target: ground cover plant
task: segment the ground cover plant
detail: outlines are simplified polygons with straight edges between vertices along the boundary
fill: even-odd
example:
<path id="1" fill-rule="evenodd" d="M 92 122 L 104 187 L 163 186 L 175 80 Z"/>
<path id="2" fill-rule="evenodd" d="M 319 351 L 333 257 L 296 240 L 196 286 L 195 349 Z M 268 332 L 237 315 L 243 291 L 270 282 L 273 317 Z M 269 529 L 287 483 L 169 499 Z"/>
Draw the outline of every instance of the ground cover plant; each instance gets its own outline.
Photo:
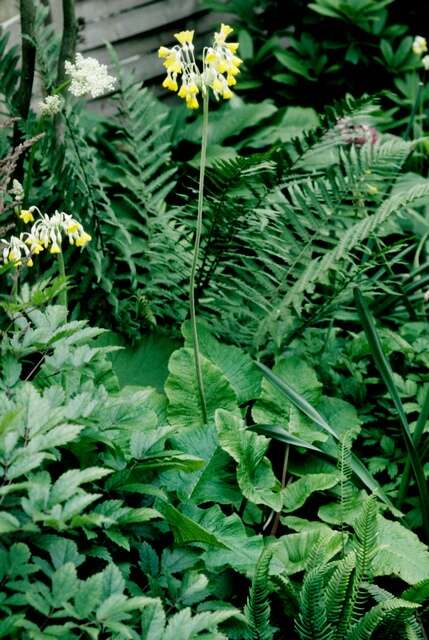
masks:
<path id="1" fill-rule="evenodd" d="M 425 84 L 412 93 L 427 66 L 427 43 L 394 0 L 294 2 L 288 25 L 270 25 L 273 2 L 229 3 L 236 25 L 220 24 L 205 49 L 191 27 L 158 44 L 163 89 L 178 94 L 170 104 L 122 70 L 112 46 L 110 67 L 76 52 L 77 30 L 74 1 L 64 0 L 64 32 L 57 33 L 46 1 L 22 0 L 21 5 L 22 49 L 8 47 L 8 32 L 0 33 L 0 637 L 16 639 L 79 638 L 161 640 L 314 640 L 427 639 L 428 629 L 429 575 L 428 418 L 428 195 Z M 326 79 L 326 87 L 336 86 L 336 100 L 312 99 L 306 84 Z M 96 115 L 87 101 L 98 96 L 114 104 L 112 117 Z M 365 67 L 378 69 L 363 93 Z M 42 88 L 32 87 L 35 71 Z"/>

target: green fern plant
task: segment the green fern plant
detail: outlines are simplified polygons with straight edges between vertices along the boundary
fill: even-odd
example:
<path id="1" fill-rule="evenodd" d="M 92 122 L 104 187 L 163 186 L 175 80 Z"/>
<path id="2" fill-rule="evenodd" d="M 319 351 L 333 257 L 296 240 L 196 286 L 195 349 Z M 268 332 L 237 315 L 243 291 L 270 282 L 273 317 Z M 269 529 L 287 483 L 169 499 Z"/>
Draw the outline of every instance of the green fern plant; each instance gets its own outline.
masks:
<path id="1" fill-rule="evenodd" d="M 272 551 L 270 547 L 266 547 L 262 552 L 255 568 L 255 572 L 247 602 L 244 612 L 250 629 L 249 639 L 254 640 L 271 640 L 273 637 L 273 630 L 270 624 L 270 615 L 269 592 L 268 582 L 269 568 L 272 557 Z"/>
<path id="2" fill-rule="evenodd" d="M 308 640 L 313 632 L 318 637 L 336 640 L 370 640 L 375 630 L 389 623 L 396 622 L 398 633 L 417 627 L 414 616 L 416 604 L 393 596 L 385 592 L 384 600 L 368 609 L 367 600 L 370 591 L 367 583 L 371 581 L 371 566 L 377 547 L 377 506 L 374 498 L 369 498 L 364 505 L 361 515 L 355 522 L 353 548 L 341 560 L 328 563 L 325 567 L 312 569 L 310 576 L 304 578 L 303 589 L 301 593 L 301 612 L 297 624 L 297 630 L 303 640 Z"/>

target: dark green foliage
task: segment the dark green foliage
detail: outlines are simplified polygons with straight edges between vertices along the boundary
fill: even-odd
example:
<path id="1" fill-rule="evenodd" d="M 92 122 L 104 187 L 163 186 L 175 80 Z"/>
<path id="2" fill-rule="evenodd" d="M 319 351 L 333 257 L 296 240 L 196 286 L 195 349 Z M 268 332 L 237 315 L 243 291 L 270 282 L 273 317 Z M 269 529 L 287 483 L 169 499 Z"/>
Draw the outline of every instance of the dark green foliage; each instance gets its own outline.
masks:
<path id="1" fill-rule="evenodd" d="M 249 594 L 244 612 L 250 628 L 250 633 L 249 637 L 253 640 L 271 640 L 273 637 L 273 631 L 270 625 L 269 583 L 269 567 L 272 557 L 272 550 L 268 547 L 262 551 L 255 568 L 255 574 L 252 581 L 251 589 Z"/>

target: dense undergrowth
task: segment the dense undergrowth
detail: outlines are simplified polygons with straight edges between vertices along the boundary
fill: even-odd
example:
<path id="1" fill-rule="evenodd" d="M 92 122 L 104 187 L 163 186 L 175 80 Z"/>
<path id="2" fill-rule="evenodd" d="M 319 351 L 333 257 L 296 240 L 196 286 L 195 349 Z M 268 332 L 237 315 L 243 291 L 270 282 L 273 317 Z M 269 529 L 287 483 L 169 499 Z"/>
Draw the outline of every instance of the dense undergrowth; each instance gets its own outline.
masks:
<path id="1" fill-rule="evenodd" d="M 429 218 L 428 214 L 426 87 L 413 91 L 424 78 L 422 56 L 413 51 L 412 15 L 408 27 L 397 3 L 384 0 L 319 0 L 305 7 L 297 0 L 287 24 L 271 33 L 275 2 L 233 2 L 243 60 L 236 93 L 227 104 L 210 103 L 201 247 L 194 255 L 203 118 L 182 106 L 169 106 L 122 71 L 112 49 L 109 73 L 115 74 L 114 92 L 106 99 L 116 106 L 113 117 L 102 117 L 65 91 L 65 61 L 75 59 L 51 24 L 45 2 L 27 2 L 36 11 L 24 41 L 33 52 L 43 92 L 54 100 L 26 106 L 19 85 L 28 69 L 18 49 L 7 47 L 8 33 L 0 34 L 0 639 L 302 640 L 426 639 L 429 601 L 429 329 L 427 320 Z M 195 297 L 204 406 L 195 361 L 195 328 L 189 318 L 189 282 L 196 254 Z M 113 79 L 97 66 L 97 83 L 113 88 Z M 336 102 L 329 105 L 324 92 L 335 86 Z M 316 100 L 308 86 L 323 88 Z M 365 85 L 365 69 L 377 69 Z"/>

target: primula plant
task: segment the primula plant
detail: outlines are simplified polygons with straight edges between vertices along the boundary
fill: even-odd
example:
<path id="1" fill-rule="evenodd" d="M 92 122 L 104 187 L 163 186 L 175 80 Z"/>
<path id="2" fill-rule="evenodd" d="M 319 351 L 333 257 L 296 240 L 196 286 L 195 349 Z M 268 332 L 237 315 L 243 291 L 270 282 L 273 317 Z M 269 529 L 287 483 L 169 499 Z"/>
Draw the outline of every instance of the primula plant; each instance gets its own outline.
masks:
<path id="1" fill-rule="evenodd" d="M 420 23 L 401 14 L 399 0 L 291 0 L 285 17 L 272 0 L 205 2 L 237 19 L 219 27 L 198 55 L 192 21 L 159 51 L 158 97 L 120 62 L 121 47 L 106 46 L 111 65 L 81 54 L 76 16 L 87 1 L 64 0 L 64 30 L 57 29 L 46 0 L 21 0 L 22 54 L 0 36 L 0 638 L 27 640 L 426 640 L 429 633 L 429 328 L 429 189 L 425 109 L 428 48 Z M 135 8 L 107 17 L 129 23 Z M 155 11 L 150 3 L 139 3 L 138 12 Z M 339 102 L 326 104 L 334 86 Z M 170 90 L 182 100 L 164 100 Z"/>
<path id="2" fill-rule="evenodd" d="M 215 32 L 212 46 L 204 48 L 202 58 L 202 70 L 200 70 L 195 60 L 193 39 L 195 31 L 184 31 L 174 35 L 180 44 L 172 48 L 160 47 L 158 54 L 164 60 L 163 64 L 167 71 L 167 76 L 163 83 L 164 87 L 178 93 L 178 96 L 184 99 L 188 108 L 196 110 L 199 106 L 197 95 L 201 93 L 203 100 L 203 116 L 198 201 L 195 240 L 190 278 L 190 314 L 193 334 L 194 356 L 203 421 L 208 420 L 203 378 L 199 353 L 199 344 L 196 317 L 195 280 L 200 247 L 203 221 L 203 204 L 208 132 L 209 91 L 211 89 L 217 101 L 221 97 L 228 100 L 233 96 L 230 86 L 236 85 L 236 76 L 239 72 L 239 67 L 242 61 L 236 54 L 239 44 L 225 41 L 234 30 L 229 26 L 222 24 L 219 32 Z M 180 89 L 177 83 L 180 77 Z"/>

